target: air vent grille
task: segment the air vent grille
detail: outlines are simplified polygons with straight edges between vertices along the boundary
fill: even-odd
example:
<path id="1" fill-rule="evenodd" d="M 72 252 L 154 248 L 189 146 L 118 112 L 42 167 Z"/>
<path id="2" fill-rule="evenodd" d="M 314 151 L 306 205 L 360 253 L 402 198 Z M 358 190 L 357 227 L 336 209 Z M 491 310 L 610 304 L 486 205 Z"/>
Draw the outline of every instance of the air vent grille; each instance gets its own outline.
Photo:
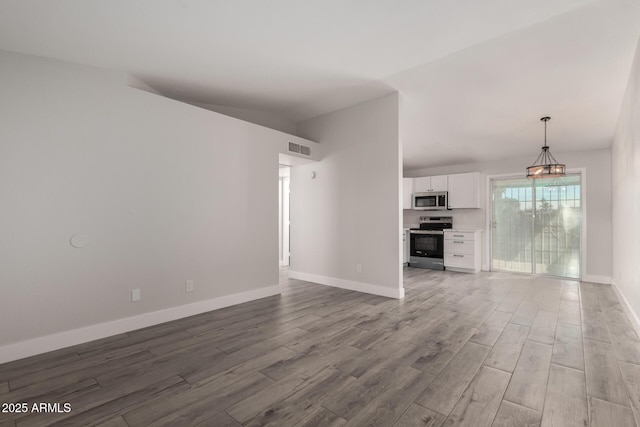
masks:
<path id="1" fill-rule="evenodd" d="M 311 149 L 310 147 L 299 144 L 293 142 L 289 142 L 288 145 L 288 151 L 294 153 L 300 154 L 306 156 L 311 156 Z"/>
<path id="2" fill-rule="evenodd" d="M 300 153 L 300 145 L 292 142 L 289 142 L 288 145 L 288 150 L 291 152 L 296 153 Z"/>

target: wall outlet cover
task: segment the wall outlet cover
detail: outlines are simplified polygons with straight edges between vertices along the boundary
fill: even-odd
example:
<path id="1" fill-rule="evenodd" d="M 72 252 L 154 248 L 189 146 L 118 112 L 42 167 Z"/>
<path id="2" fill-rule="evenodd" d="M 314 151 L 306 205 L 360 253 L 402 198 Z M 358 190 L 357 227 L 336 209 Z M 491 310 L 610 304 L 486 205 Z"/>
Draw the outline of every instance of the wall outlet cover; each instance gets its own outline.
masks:
<path id="1" fill-rule="evenodd" d="M 139 289 L 132 289 L 131 296 L 131 301 L 133 302 L 140 301 L 141 297 L 141 290 Z"/>

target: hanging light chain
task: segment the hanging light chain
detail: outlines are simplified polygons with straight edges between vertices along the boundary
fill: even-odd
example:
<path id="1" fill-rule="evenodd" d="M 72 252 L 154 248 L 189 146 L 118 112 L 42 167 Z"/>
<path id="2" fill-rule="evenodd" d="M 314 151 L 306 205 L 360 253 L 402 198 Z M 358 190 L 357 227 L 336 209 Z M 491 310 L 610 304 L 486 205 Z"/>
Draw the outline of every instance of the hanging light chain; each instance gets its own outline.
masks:
<path id="1" fill-rule="evenodd" d="M 547 116 L 547 117 L 540 118 L 542 119 L 540 120 L 544 122 L 545 135 L 544 140 L 544 145 L 543 149 L 546 148 L 548 149 L 547 140 L 547 123 L 550 119 L 551 118 Z"/>

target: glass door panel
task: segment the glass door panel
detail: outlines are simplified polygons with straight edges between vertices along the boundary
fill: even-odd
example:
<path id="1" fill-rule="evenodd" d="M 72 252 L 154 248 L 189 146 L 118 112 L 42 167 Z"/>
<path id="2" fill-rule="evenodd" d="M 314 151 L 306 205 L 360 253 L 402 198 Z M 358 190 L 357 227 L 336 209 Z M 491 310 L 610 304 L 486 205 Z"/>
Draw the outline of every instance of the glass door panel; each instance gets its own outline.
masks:
<path id="1" fill-rule="evenodd" d="M 540 274 L 572 278 L 580 278 L 581 179 L 581 175 L 570 175 L 560 178 L 536 179 L 519 178 L 497 179 L 492 180 L 492 252 L 491 269 L 496 270 Z"/>
<path id="2" fill-rule="evenodd" d="M 535 238 L 534 272 L 540 274 L 572 278 L 580 278 L 580 243 L 581 207 L 581 175 L 570 175 L 562 178 L 536 179 L 532 181 L 535 187 L 535 202 L 534 234 Z"/>
<path id="3" fill-rule="evenodd" d="M 531 273 L 533 264 L 532 241 L 533 220 L 532 216 L 533 204 L 533 194 L 530 179 L 523 178 L 492 180 L 492 201 L 493 205 L 492 238 L 492 270 L 510 271 L 514 272 Z"/>

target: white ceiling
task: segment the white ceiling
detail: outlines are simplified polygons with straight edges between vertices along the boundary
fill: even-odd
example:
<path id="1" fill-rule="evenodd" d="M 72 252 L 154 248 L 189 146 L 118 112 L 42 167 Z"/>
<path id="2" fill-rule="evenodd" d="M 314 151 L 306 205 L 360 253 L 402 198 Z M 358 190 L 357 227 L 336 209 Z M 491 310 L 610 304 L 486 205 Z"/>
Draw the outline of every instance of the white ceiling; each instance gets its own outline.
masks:
<path id="1" fill-rule="evenodd" d="M 396 91 L 401 93 L 401 135 L 406 169 L 526 155 L 537 156 L 544 133 L 539 117 L 550 114 L 549 139 L 553 153 L 610 146 L 640 29 L 640 3 L 636 0 L 482 0 L 403 0 L 325 0 L 314 2 L 295 0 L 55 0 L 0 0 L 0 49 L 66 60 L 130 73 L 166 96 L 187 101 L 264 110 L 295 122 Z"/>

